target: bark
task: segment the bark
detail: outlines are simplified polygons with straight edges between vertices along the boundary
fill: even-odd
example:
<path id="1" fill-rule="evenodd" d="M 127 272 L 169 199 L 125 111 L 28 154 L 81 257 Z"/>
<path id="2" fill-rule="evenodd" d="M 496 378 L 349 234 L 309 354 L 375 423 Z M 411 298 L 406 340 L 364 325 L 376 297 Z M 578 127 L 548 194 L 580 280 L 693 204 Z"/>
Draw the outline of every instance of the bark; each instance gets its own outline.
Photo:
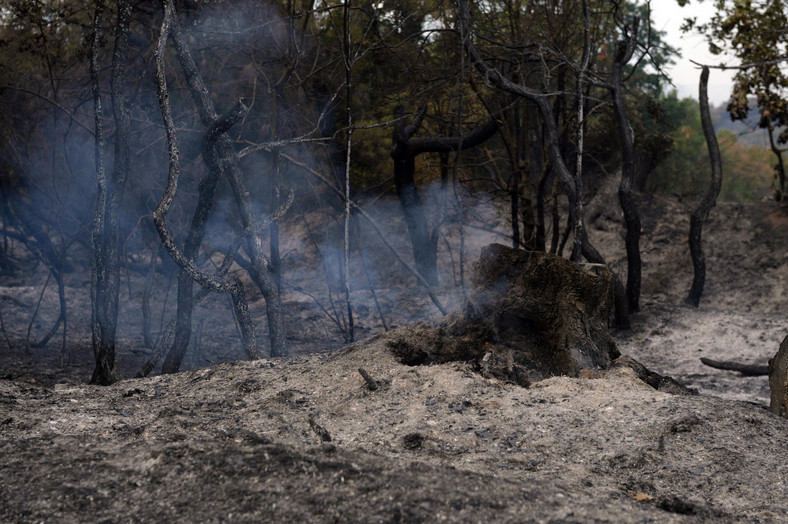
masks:
<path id="1" fill-rule="evenodd" d="M 112 65 L 112 99 L 116 126 L 115 145 L 115 166 L 110 177 L 106 176 L 104 164 L 104 133 L 102 124 L 103 110 L 100 90 L 98 58 L 103 20 L 104 2 L 100 0 L 96 3 L 90 59 L 90 70 L 94 101 L 95 123 L 97 184 L 98 188 L 92 235 L 93 260 L 91 293 L 92 317 L 92 340 L 96 364 L 91 380 L 93 384 L 108 385 L 120 380 L 115 351 L 115 341 L 118 311 L 119 279 L 119 256 L 118 211 L 129 167 L 129 111 L 122 92 L 124 82 L 123 65 L 130 15 L 130 5 L 124 1 L 119 2 Z"/>
<path id="2" fill-rule="evenodd" d="M 417 270 L 432 287 L 438 284 L 437 267 L 437 234 L 431 234 L 425 210 L 415 183 L 415 159 L 417 155 L 429 152 L 439 153 L 446 152 L 455 152 L 476 147 L 494 135 L 498 127 L 497 123 L 493 120 L 462 137 L 411 138 L 419 129 L 427 108 L 421 108 L 418 114 L 409 125 L 404 119 L 404 109 L 399 105 L 395 110 L 394 117 L 398 120 L 393 130 L 391 155 L 394 162 L 394 177 L 396 190 L 404 214 L 414 253 L 414 259 Z"/>
<path id="3" fill-rule="evenodd" d="M 699 97 L 701 121 L 709 153 L 712 173 L 711 183 L 708 190 L 695 210 L 691 213 L 690 220 L 689 246 L 693 264 L 694 276 L 691 288 L 685 302 L 690 305 L 698 307 L 703 293 L 706 271 L 705 257 L 702 246 L 702 233 L 703 221 L 707 218 L 710 211 L 716 204 L 716 199 L 721 189 L 722 179 L 721 154 L 712 123 L 710 114 L 707 90 L 709 68 L 704 66 L 701 73 L 699 89 Z"/>
<path id="4" fill-rule="evenodd" d="M 580 261 L 584 247 L 588 244 L 583 215 L 582 201 L 583 187 L 583 171 L 582 164 L 584 151 L 585 111 L 585 97 L 584 90 L 585 76 L 589 66 L 590 56 L 590 8 L 587 0 L 583 0 L 584 32 L 584 43 L 580 67 L 577 72 L 576 85 L 577 120 L 576 141 L 576 165 L 574 175 L 574 189 L 576 197 L 573 204 L 574 212 L 573 230 L 574 234 L 571 259 L 576 262 Z"/>
<path id="5" fill-rule="evenodd" d="M 713 368 L 732 371 L 738 371 L 741 375 L 749 377 L 754 376 L 764 376 L 769 374 L 768 365 L 759 365 L 747 364 L 731 361 L 718 361 L 701 357 L 700 359 L 703 364 Z"/>
<path id="6" fill-rule="evenodd" d="M 510 209 L 512 225 L 512 248 L 519 248 L 521 241 L 521 234 L 519 225 L 520 205 L 519 195 L 520 187 L 520 181 L 521 175 L 519 171 L 515 171 L 512 175 L 512 183 L 510 191 Z"/>
<path id="7" fill-rule="evenodd" d="M 199 183 L 198 202 L 184 248 L 183 256 L 194 265 L 205 232 L 205 227 L 213 206 L 215 194 L 222 172 L 214 157 L 213 149 L 218 136 L 240 120 L 245 113 L 245 106 L 239 103 L 233 110 L 222 118 L 217 119 L 206 134 L 203 143 L 203 157 L 209 165 L 209 171 Z M 162 365 L 162 373 L 173 373 L 178 371 L 186 352 L 191 337 L 193 308 L 195 302 L 193 294 L 193 280 L 188 270 L 181 268 L 178 279 L 178 306 L 176 316 L 175 336 L 171 347 Z M 249 355 L 251 359 L 256 356 L 256 351 Z"/>
<path id="8" fill-rule="evenodd" d="M 352 101 L 352 70 L 353 62 L 351 46 L 351 0 L 345 0 L 343 9 L 344 15 L 344 43 L 346 104 L 347 130 L 345 150 L 344 189 L 344 200 L 345 204 L 344 215 L 344 221 L 343 270 L 342 277 L 345 294 L 345 301 L 347 317 L 347 324 L 346 339 L 350 344 L 355 340 L 353 311 L 351 302 L 350 275 L 350 244 L 351 198 L 351 184 L 350 177 L 352 146 L 353 128 Z"/>
<path id="9" fill-rule="evenodd" d="M 773 154 L 775 155 L 777 162 L 775 169 L 778 181 L 779 187 L 776 191 L 776 199 L 778 202 L 783 200 L 785 192 L 785 187 L 786 179 L 784 162 L 782 153 L 783 152 L 777 145 L 774 139 L 774 131 L 773 126 L 770 125 L 767 129 L 770 144 L 770 148 Z"/>
<path id="10" fill-rule="evenodd" d="M 250 195 L 238 162 L 238 157 L 228 136 L 221 134 L 216 137 L 214 146 L 216 162 L 222 174 L 228 178 L 238 206 L 246 239 L 247 248 L 254 271 L 250 274 L 265 297 L 269 336 L 271 343 L 271 356 L 287 356 L 286 338 L 280 292 L 275 280 L 268 268 L 261 238 L 261 226 L 255 216 Z M 177 20 L 173 16 L 172 36 L 179 62 L 186 78 L 190 92 L 199 112 L 203 124 L 207 127 L 213 124 L 217 117 L 213 102 L 185 41 Z M 161 0 L 163 6 L 174 11 L 172 0 Z"/>
<path id="11" fill-rule="evenodd" d="M 622 175 L 618 193 L 620 205 L 623 211 L 626 225 L 627 280 L 626 287 L 627 306 L 630 313 L 638 311 L 641 285 L 641 269 L 642 265 L 640 249 L 641 221 L 633 189 L 636 168 L 634 142 L 634 133 L 630 123 L 624 98 L 623 69 L 632 57 L 635 49 L 639 20 L 635 17 L 630 34 L 625 34 L 625 38 L 618 43 L 612 71 L 611 89 L 622 154 Z"/>
<path id="12" fill-rule="evenodd" d="M 529 103 L 527 107 L 527 121 L 529 141 L 529 179 L 531 187 L 532 200 L 536 202 L 534 208 L 535 216 L 535 250 L 546 251 L 546 234 L 544 202 L 548 177 L 543 165 L 542 135 L 536 107 Z"/>

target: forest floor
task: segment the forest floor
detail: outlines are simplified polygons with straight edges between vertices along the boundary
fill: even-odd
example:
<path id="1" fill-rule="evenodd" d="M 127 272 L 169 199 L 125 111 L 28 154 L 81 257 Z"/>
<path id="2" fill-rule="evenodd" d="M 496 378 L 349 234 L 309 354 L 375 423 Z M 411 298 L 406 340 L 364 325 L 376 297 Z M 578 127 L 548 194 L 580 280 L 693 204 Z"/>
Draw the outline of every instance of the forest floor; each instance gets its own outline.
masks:
<path id="1" fill-rule="evenodd" d="M 439 321 L 437 309 L 412 289 L 410 277 L 393 269 L 372 271 L 376 286 L 354 285 L 357 342 L 342 349 L 341 308 L 324 292 L 301 290 L 311 281 L 330 281 L 330 257 L 309 249 L 311 230 L 321 229 L 319 216 L 292 226 L 282 248 L 290 271 L 286 295 L 292 358 L 244 361 L 224 297 L 205 299 L 183 373 L 127 379 L 107 388 L 85 385 L 91 374 L 88 275 L 77 273 L 68 276 L 69 336 L 65 349 L 55 339 L 39 350 L 24 343 L 45 332 L 57 316 L 57 300 L 50 288 L 41 300 L 40 313 L 31 321 L 46 274 L 42 267 L 1 278 L 3 339 L 0 343 L 0 521 L 7 522 L 427 522 L 691 522 L 788 522 L 788 421 L 768 413 L 768 380 L 705 367 L 699 357 L 765 365 L 788 332 L 783 313 L 788 305 L 788 206 L 771 202 L 717 205 L 703 229 L 708 273 L 700 309 L 682 304 L 693 278 L 687 246 L 689 202 L 653 197 L 643 200 L 643 291 L 641 311 L 632 318 L 632 330 L 613 332 L 621 353 L 700 392 L 698 396 L 677 396 L 651 389 L 624 366 L 587 378 L 554 377 L 525 388 L 478 375 L 472 362 L 410 367 L 397 361 L 388 346 L 395 337 L 412 337 L 412 323 Z M 152 351 L 141 344 L 140 277 L 129 277 L 122 302 L 118 352 L 124 377 L 132 377 Z M 586 208 L 591 239 L 618 273 L 626 273 L 620 212 L 593 202 Z M 488 242 L 506 240 L 469 226 L 466 247 L 470 259 Z M 175 300 L 165 277 L 156 277 L 154 304 Z M 473 209 L 488 230 L 506 225 L 481 204 Z M 370 267 L 387 268 L 384 246 L 370 256 Z M 456 253 L 441 253 L 455 263 L 443 282 L 457 278 L 459 263 Z M 449 306 L 458 304 L 458 290 L 447 289 L 439 296 Z M 372 392 L 357 369 L 362 368 L 380 383 Z M 265 316 L 261 300 L 252 305 L 257 318 Z M 168 318 L 157 312 L 159 337 Z M 367 274 L 355 267 L 361 283 Z"/>

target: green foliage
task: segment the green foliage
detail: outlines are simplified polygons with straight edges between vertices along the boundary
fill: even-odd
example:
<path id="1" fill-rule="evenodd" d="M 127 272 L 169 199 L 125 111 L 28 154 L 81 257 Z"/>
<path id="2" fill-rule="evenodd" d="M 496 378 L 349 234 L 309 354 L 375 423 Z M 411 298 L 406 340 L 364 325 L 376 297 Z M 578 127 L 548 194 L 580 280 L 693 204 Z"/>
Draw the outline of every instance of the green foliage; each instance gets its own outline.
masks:
<path id="1" fill-rule="evenodd" d="M 716 0 L 715 5 L 717 12 L 710 22 L 699 29 L 706 34 L 713 51 L 729 50 L 745 66 L 737 72 L 731 101 L 728 109 L 734 119 L 745 119 L 748 115 L 750 97 L 755 96 L 761 114 L 760 127 L 784 127 L 788 122 L 788 77 L 780 63 L 788 54 L 788 16 L 786 12 L 788 5 L 784 0 L 740 1 Z M 780 137 L 783 143 L 788 141 L 788 133 Z"/>
<path id="2" fill-rule="evenodd" d="M 731 100 L 727 108 L 733 120 L 745 120 L 749 115 L 749 105 L 754 97 L 760 114 L 757 126 L 767 130 L 772 151 L 777 160 L 776 173 L 779 181 L 778 198 L 785 192 L 786 176 L 779 144 L 788 144 L 788 76 L 785 65 L 788 48 L 788 2 L 784 0 L 715 0 L 716 13 L 708 24 L 702 25 L 698 29 L 707 36 L 710 49 L 713 53 L 729 52 L 741 63 L 735 77 Z"/>
<path id="3" fill-rule="evenodd" d="M 705 140 L 700 121 L 698 102 L 690 98 L 678 99 L 674 91 L 661 101 L 667 117 L 673 127 L 673 143 L 669 154 L 650 176 L 648 186 L 651 191 L 695 197 L 705 191 L 710 181 L 711 169 Z M 756 201 L 768 195 L 773 177 L 773 169 L 770 150 L 760 147 L 739 143 L 736 134 L 728 130 L 723 130 L 716 133 L 722 156 L 723 182 L 720 199 L 731 201 Z"/>

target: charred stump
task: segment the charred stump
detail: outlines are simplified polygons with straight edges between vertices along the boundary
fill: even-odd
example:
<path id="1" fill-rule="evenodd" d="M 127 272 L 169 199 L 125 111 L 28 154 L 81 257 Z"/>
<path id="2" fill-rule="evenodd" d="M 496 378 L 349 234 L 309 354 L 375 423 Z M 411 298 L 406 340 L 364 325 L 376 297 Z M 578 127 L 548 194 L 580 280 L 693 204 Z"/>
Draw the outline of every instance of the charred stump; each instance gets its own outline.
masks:
<path id="1" fill-rule="evenodd" d="M 614 306 L 612 275 L 605 266 L 593 265 L 584 267 L 557 256 L 542 252 L 518 250 L 498 244 L 493 244 L 483 249 L 480 259 L 475 266 L 471 292 L 465 307 L 449 316 L 442 326 L 435 328 L 423 326 L 412 328 L 410 332 L 393 333 L 389 346 L 402 362 L 410 365 L 460 360 L 475 361 L 483 373 L 525 386 L 532 382 L 556 375 L 578 376 L 583 369 L 594 370 L 607 369 L 619 354 L 608 330 L 608 322 Z"/>

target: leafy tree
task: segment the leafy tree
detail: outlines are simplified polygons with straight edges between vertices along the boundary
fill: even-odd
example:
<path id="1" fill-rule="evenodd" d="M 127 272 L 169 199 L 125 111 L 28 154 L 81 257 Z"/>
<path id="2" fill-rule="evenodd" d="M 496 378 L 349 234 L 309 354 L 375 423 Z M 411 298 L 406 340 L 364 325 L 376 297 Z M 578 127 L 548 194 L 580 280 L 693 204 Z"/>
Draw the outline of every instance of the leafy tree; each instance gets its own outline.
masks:
<path id="1" fill-rule="evenodd" d="M 744 120 L 748 117 L 751 100 L 753 96 L 760 115 L 757 125 L 767 131 L 771 150 L 776 158 L 775 173 L 777 181 L 776 199 L 781 200 L 785 192 L 786 172 L 781 145 L 788 144 L 788 71 L 785 66 L 788 54 L 788 3 L 784 0 L 714 0 L 716 13 L 708 23 L 697 27 L 707 36 L 710 49 L 713 53 L 719 54 L 725 51 L 733 55 L 740 63 L 737 68 L 731 100 L 727 108 L 734 120 Z M 693 20 L 684 25 L 688 29 L 693 28 Z"/>
<path id="2" fill-rule="evenodd" d="M 693 197 L 699 195 L 708 185 L 711 173 L 707 160 L 708 154 L 701 126 L 698 102 L 691 98 L 679 99 L 674 91 L 663 97 L 661 104 L 664 110 L 663 125 L 672 130 L 670 134 L 670 150 L 663 162 L 658 165 L 649 179 L 647 189 L 655 192 Z M 725 174 L 719 198 L 726 201 L 755 201 L 768 194 L 773 171 L 769 158 L 771 154 L 768 149 L 739 141 L 737 135 L 727 129 L 716 132 L 722 156 L 722 166 Z"/>

